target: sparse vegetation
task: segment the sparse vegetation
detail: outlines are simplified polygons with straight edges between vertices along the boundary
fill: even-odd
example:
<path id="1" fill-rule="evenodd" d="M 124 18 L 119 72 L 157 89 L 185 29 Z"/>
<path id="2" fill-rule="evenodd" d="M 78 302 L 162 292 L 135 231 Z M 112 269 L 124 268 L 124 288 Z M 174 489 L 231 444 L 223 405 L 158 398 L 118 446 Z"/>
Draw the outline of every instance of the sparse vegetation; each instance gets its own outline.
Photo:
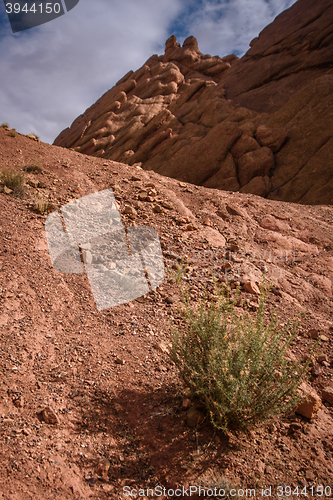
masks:
<path id="1" fill-rule="evenodd" d="M 38 174 L 43 172 L 43 171 L 39 163 L 37 162 L 36 164 L 26 165 L 24 168 L 25 171 L 29 173 L 31 173 Z"/>
<path id="2" fill-rule="evenodd" d="M 33 203 L 33 210 L 38 213 L 41 214 L 47 213 L 55 209 L 55 205 L 54 204 L 44 200 L 38 200 Z"/>
<path id="3" fill-rule="evenodd" d="M 9 136 L 12 137 L 16 137 L 17 135 L 17 133 L 15 129 L 11 129 L 9 133 Z"/>
<path id="4" fill-rule="evenodd" d="M 245 309 L 235 309 L 239 298 L 239 289 L 232 298 L 228 284 L 221 287 L 214 282 L 217 299 L 209 304 L 205 297 L 195 311 L 191 306 L 188 292 L 184 288 L 180 274 L 178 274 L 178 282 L 181 286 L 184 305 L 182 313 L 187 325 L 184 331 L 173 328 L 172 343 L 170 349 L 170 356 L 178 368 L 185 385 L 189 387 L 194 400 L 207 411 L 213 425 L 217 428 L 225 431 L 229 428 L 237 427 L 242 428 L 277 416 L 294 409 L 301 399 L 298 393 L 298 387 L 307 377 L 308 365 L 288 359 L 287 350 L 295 339 L 299 325 L 297 321 L 289 321 L 285 327 L 280 327 L 276 313 L 272 313 L 269 320 L 265 322 L 265 311 L 266 301 L 269 291 L 265 285 L 262 286 L 258 309 L 254 317 Z"/>
<path id="5" fill-rule="evenodd" d="M 2 169 L 1 173 L 0 174 L 0 181 L 3 185 L 12 190 L 17 194 L 22 194 L 24 190 L 24 175 L 21 171 L 13 169 Z"/>
<path id="6" fill-rule="evenodd" d="M 8 129 L 10 128 L 8 123 L 7 122 L 3 122 L 1 125 L 1 128 Z"/>

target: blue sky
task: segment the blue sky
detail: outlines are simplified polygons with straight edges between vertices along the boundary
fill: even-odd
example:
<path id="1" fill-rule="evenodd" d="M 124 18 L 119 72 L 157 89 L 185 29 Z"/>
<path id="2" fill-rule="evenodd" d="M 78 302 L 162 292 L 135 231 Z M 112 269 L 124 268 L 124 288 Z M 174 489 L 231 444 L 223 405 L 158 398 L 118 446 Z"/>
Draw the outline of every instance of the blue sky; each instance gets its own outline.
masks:
<path id="1" fill-rule="evenodd" d="M 174 33 L 181 44 L 188 35 L 194 35 L 198 40 L 200 50 L 204 53 L 223 56 L 232 53 L 242 56 L 248 49 L 250 41 L 281 12 L 293 4 L 295 0 L 99 0 L 80 0 L 77 6 L 62 17 L 40 26 L 13 35 L 5 10 L 4 3 L 0 1 L 0 123 L 7 122 L 22 133 L 36 132 L 43 141 L 52 143 L 56 136 L 128 71 L 137 69 L 154 53 L 163 54 L 165 40 Z"/>

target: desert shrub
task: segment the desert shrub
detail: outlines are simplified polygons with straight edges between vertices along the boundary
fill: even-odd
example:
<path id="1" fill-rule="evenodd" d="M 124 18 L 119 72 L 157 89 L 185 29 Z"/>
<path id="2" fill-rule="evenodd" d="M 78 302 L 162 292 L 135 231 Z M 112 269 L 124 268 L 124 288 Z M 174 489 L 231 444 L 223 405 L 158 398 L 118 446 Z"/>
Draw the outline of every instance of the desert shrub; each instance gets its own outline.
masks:
<path id="1" fill-rule="evenodd" d="M 32 207 L 34 211 L 40 214 L 48 213 L 54 210 L 55 209 L 55 205 L 54 204 L 44 200 L 38 200 L 34 202 Z"/>
<path id="2" fill-rule="evenodd" d="M 24 168 L 25 171 L 29 173 L 31 173 L 38 174 L 43 172 L 43 171 L 39 163 L 35 163 L 37 164 L 26 165 Z"/>
<path id="3" fill-rule="evenodd" d="M 1 125 L 1 128 L 8 129 L 9 129 L 9 124 L 7 122 L 3 122 Z"/>
<path id="4" fill-rule="evenodd" d="M 181 286 L 183 301 L 183 308 L 181 312 L 186 322 L 186 328 L 181 331 L 173 326 L 171 345 L 169 354 L 179 370 L 180 375 L 186 386 L 190 388 L 193 398 L 207 411 L 213 425 L 217 428 L 225 431 L 229 428 L 236 427 L 244 428 L 294 409 L 301 400 L 297 390 L 300 384 L 307 378 L 308 365 L 287 358 L 287 350 L 295 339 L 300 324 L 296 321 L 289 321 L 283 329 L 279 325 L 277 315 L 274 311 L 265 322 L 265 309 L 269 288 L 264 284 L 261 289 L 258 309 L 254 317 L 245 309 L 236 312 L 235 308 L 239 297 L 239 289 L 232 298 L 229 285 L 219 286 L 215 283 L 215 293 L 218 298 L 209 303 L 205 296 L 195 311 L 191 306 L 188 292 Z"/>
<path id="5" fill-rule="evenodd" d="M 3 185 L 17 193 L 22 193 L 24 189 L 24 174 L 20 171 L 14 169 L 8 170 L 10 169 L 2 169 L 1 173 L 0 174 L 0 180 Z"/>
<path id="6" fill-rule="evenodd" d="M 14 137 L 18 136 L 17 135 L 17 133 L 15 129 L 12 129 L 11 131 L 10 129 L 9 136 Z"/>

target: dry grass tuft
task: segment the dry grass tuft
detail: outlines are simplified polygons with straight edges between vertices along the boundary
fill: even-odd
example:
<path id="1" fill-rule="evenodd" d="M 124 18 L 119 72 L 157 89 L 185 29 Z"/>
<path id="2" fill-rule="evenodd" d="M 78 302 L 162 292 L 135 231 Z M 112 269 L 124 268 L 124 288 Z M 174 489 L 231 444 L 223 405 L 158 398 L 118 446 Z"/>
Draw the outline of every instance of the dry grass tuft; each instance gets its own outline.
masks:
<path id="1" fill-rule="evenodd" d="M 2 169 L 0 176 L 0 181 L 3 185 L 12 190 L 16 194 L 20 194 L 20 195 L 24 193 L 25 180 L 24 179 L 24 174 L 20 171 L 13 169 Z"/>
<path id="2" fill-rule="evenodd" d="M 26 165 L 24 168 L 24 169 L 27 173 L 31 173 L 38 174 L 43 172 L 42 168 L 41 168 L 39 163 L 35 163 L 37 164 Z"/>

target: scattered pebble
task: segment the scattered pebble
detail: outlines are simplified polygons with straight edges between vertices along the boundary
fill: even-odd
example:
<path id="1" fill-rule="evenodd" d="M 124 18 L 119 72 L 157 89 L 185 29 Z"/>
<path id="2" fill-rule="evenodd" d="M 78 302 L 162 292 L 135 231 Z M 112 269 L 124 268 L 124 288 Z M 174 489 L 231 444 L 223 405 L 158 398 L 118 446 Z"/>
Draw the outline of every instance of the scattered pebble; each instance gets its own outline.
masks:
<path id="1" fill-rule="evenodd" d="M 60 422 L 58 417 L 54 411 L 49 407 L 47 407 L 43 409 L 40 414 L 43 420 L 46 424 L 52 425 L 56 425 Z"/>

